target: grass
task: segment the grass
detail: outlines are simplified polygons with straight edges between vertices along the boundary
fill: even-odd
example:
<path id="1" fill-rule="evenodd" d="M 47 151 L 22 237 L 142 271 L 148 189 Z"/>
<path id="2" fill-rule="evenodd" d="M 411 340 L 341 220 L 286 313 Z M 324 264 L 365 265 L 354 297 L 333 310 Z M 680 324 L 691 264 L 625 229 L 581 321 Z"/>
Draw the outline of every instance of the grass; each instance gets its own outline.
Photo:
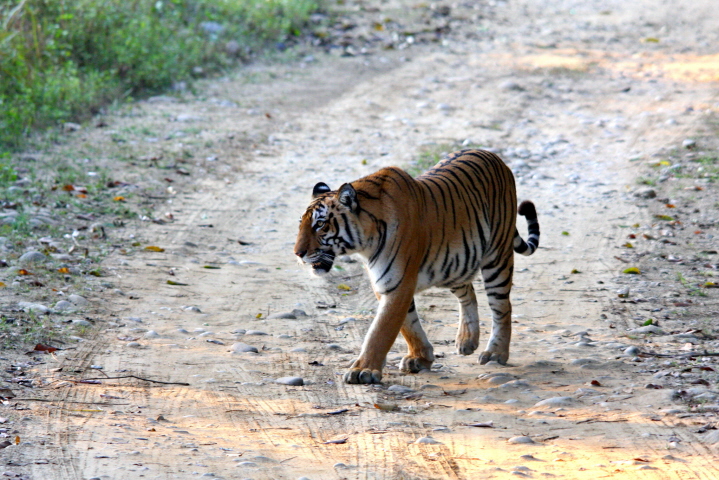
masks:
<path id="1" fill-rule="evenodd" d="M 105 105 L 118 99 L 166 89 L 177 83 L 223 70 L 249 58 L 265 46 L 288 42 L 299 35 L 310 14 L 318 8 L 318 0 L 12 0 L 0 2 L 0 148 L 11 149 L 22 147 L 32 129 L 41 129 L 68 121 L 77 121 L 96 113 Z"/>

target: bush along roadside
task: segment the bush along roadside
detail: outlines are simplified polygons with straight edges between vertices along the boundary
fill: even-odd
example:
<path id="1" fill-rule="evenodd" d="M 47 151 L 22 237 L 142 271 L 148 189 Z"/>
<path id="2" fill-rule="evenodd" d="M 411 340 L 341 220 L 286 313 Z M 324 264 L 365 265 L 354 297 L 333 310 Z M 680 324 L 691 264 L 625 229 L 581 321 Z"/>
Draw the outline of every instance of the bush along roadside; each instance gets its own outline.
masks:
<path id="1" fill-rule="evenodd" d="M 16 148 L 22 146 L 29 131 L 89 116 L 110 102 L 127 96 L 166 89 L 175 83 L 212 73 L 246 60 L 264 45 L 285 41 L 298 35 L 311 13 L 317 10 L 319 2 L 311 0 L 169 0 L 128 2 L 120 0 L 21 0 L 2 3 L 0 10 L 0 148 Z"/>

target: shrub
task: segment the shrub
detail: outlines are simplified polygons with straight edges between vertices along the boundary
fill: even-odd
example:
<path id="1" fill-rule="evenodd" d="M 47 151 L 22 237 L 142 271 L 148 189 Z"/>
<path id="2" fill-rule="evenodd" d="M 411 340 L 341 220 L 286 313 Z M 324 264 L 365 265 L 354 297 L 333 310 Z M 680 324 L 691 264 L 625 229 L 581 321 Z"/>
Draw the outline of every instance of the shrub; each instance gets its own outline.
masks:
<path id="1" fill-rule="evenodd" d="M 41 128 L 94 113 L 104 104 L 121 96 L 166 89 L 175 82 L 222 69 L 251 51 L 297 34 L 318 4 L 312 0 L 22 0 L 0 4 L 0 146 L 17 147 L 31 128 Z M 234 41 L 240 50 L 225 48 L 229 41 Z"/>

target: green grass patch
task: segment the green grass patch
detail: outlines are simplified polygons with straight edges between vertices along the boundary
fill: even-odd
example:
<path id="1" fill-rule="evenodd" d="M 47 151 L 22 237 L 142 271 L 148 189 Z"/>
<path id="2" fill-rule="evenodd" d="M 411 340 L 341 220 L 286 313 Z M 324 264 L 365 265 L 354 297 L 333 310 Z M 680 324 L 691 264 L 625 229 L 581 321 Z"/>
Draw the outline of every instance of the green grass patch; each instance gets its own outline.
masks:
<path id="1" fill-rule="evenodd" d="M 217 72 L 244 60 L 266 45 L 287 41 L 298 35 L 312 12 L 317 10 L 319 0 L 12 0 L 0 2 L 0 148 L 19 148 L 30 130 L 56 125 L 61 122 L 81 119 L 95 113 L 108 102 L 128 96 L 166 89 L 174 83 Z"/>

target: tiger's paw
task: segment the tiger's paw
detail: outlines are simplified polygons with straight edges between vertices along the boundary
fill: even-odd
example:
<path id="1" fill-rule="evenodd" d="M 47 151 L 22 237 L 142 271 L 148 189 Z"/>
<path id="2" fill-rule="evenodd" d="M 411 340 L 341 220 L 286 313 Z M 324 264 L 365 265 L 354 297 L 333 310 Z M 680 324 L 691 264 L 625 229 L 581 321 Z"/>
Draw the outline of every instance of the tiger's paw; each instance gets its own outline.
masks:
<path id="1" fill-rule="evenodd" d="M 407 355 L 400 361 L 399 367 L 400 371 L 407 373 L 417 373 L 421 371 L 426 369 L 430 369 L 434 359 L 429 359 L 422 357 Z"/>
<path id="2" fill-rule="evenodd" d="M 473 353 L 478 347 L 479 343 L 478 339 L 475 340 L 471 338 L 464 339 L 456 338 L 456 345 L 457 353 L 463 355 L 469 355 Z"/>
<path id="3" fill-rule="evenodd" d="M 344 374 L 344 382 L 350 384 L 377 384 L 381 383 L 382 374 L 381 370 L 372 370 L 367 368 L 363 369 L 359 368 L 351 368 Z"/>
<path id="4" fill-rule="evenodd" d="M 509 357 L 509 352 L 504 353 L 485 351 L 480 354 L 479 358 L 479 362 L 482 366 L 490 361 L 495 361 L 502 365 L 506 365 Z"/>

